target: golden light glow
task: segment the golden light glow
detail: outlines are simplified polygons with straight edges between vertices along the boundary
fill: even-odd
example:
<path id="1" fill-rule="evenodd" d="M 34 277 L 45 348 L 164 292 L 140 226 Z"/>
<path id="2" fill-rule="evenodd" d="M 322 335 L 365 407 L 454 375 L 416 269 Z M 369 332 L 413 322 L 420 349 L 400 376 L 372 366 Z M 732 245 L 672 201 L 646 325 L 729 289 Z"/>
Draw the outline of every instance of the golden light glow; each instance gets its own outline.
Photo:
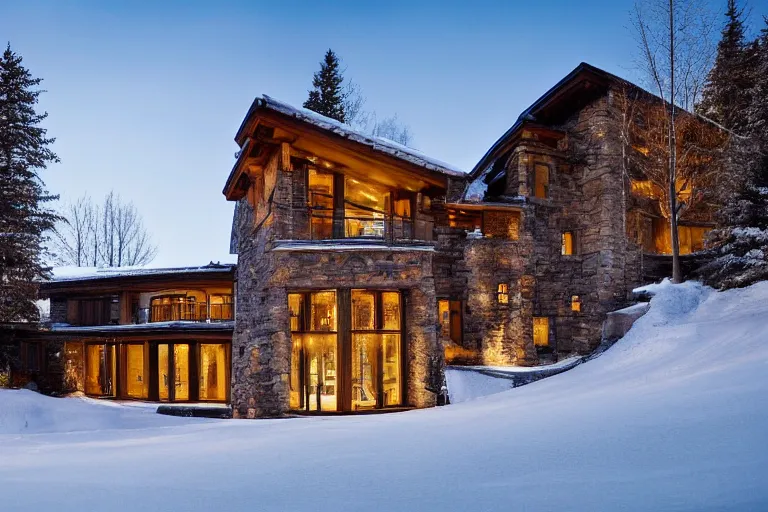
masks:
<path id="1" fill-rule="evenodd" d="M 497 302 L 501 304 L 507 304 L 509 301 L 509 285 L 505 283 L 499 283 L 497 287 Z"/>
<path id="2" fill-rule="evenodd" d="M 578 295 L 574 295 L 572 296 L 571 297 L 571 310 L 575 312 L 580 312 L 581 310 L 581 303 L 580 298 Z"/>
<path id="3" fill-rule="evenodd" d="M 549 346 L 549 317 L 533 317 L 533 330 L 534 346 Z"/>
<path id="4" fill-rule="evenodd" d="M 561 255 L 574 255 L 574 237 L 572 232 L 565 232 L 562 234 L 561 247 Z"/>
<path id="5" fill-rule="evenodd" d="M 228 366 L 226 347 L 224 344 L 200 344 L 200 366 L 199 389 L 199 398 L 202 400 L 211 400 L 222 401 L 226 400 L 227 392 L 227 370 Z"/>
<path id="6" fill-rule="evenodd" d="M 147 398 L 148 394 L 148 380 L 145 372 L 144 343 L 140 344 L 130 344 L 126 345 L 127 379 L 127 388 L 126 393 L 129 397 L 136 398 Z"/>

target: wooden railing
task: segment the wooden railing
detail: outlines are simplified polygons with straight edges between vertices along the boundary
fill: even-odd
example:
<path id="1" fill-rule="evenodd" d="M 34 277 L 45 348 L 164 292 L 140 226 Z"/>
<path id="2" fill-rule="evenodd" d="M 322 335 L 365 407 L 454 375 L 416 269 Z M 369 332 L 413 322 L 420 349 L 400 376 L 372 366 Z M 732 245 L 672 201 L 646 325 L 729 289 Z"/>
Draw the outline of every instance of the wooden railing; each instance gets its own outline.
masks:
<path id="1" fill-rule="evenodd" d="M 194 321 L 203 322 L 208 320 L 215 321 L 224 321 L 233 319 L 233 304 L 210 304 L 210 313 L 208 304 L 204 302 L 188 302 L 183 303 L 151 305 L 149 322 L 178 321 Z"/>

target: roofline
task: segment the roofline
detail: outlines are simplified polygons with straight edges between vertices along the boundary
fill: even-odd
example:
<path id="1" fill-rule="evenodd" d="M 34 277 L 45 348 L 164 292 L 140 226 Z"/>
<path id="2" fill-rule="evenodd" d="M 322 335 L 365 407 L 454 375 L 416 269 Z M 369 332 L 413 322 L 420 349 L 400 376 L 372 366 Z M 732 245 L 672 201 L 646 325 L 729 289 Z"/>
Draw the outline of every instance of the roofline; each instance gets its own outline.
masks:
<path id="1" fill-rule="evenodd" d="M 497 150 L 504 143 L 520 128 L 527 119 L 531 112 L 544 105 L 557 91 L 583 71 L 590 71 L 607 79 L 614 80 L 624 80 L 618 77 L 582 61 L 580 64 L 548 90 L 520 114 L 515 122 L 491 147 L 483 156 L 473 169 L 469 173 L 469 177 L 474 178 L 487 165 L 487 161 Z"/>
<path id="2" fill-rule="evenodd" d="M 301 124 L 319 132 L 324 133 L 367 148 L 378 154 L 383 158 L 390 158 L 402 163 L 408 167 L 417 168 L 424 172 L 443 178 L 464 179 L 468 174 L 456 168 L 452 168 L 451 164 L 440 161 L 412 148 L 403 148 L 411 151 L 410 155 L 422 163 L 404 157 L 392 152 L 383 151 L 381 148 L 385 146 L 396 149 L 391 143 L 395 142 L 364 134 L 331 118 L 327 118 L 329 124 L 341 124 L 353 134 L 349 136 L 344 136 L 335 131 L 318 125 L 285 111 L 285 107 L 298 111 L 302 114 L 300 109 L 264 94 L 254 99 L 238 129 L 234 139 L 241 149 L 238 153 L 238 157 L 229 174 L 222 192 L 226 196 L 234 184 L 246 149 L 244 145 L 248 143 L 247 128 L 252 123 L 252 117 L 260 110 L 266 110 L 292 122 Z M 318 116 L 325 117 L 321 114 L 313 113 Z M 371 143 L 367 144 L 357 138 Z"/>
<path id="3" fill-rule="evenodd" d="M 590 72 L 606 80 L 611 83 L 624 85 L 638 90 L 660 101 L 665 101 L 657 95 L 621 77 L 591 65 L 583 61 L 579 65 L 542 95 L 520 114 L 514 124 L 497 140 L 468 174 L 468 178 L 475 179 L 488 164 L 488 160 L 521 128 L 532 112 L 537 110 L 551 100 L 555 93 L 582 72 Z M 705 121 L 720 129 L 740 138 L 740 136 L 701 114 L 688 112 L 683 109 L 679 109 Z"/>
<path id="4" fill-rule="evenodd" d="M 68 288 L 72 286 L 100 283 L 131 282 L 149 280 L 171 279 L 177 278 L 179 282 L 194 280 L 219 279 L 230 275 L 234 276 L 237 265 L 232 263 L 209 266 L 181 267 L 174 267 L 151 269 L 136 269 L 123 274 L 118 273 L 119 267 L 114 268 L 115 274 L 110 275 L 109 270 L 104 269 L 104 275 L 90 275 L 55 278 L 40 282 L 40 292 L 54 291 L 61 288 Z"/>

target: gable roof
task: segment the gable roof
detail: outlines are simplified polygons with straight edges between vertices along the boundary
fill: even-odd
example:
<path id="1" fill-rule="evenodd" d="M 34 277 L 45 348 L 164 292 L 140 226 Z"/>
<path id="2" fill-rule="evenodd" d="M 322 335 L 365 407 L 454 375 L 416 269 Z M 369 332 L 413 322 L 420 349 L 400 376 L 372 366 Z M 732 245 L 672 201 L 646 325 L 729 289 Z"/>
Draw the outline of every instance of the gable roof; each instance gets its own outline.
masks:
<path id="1" fill-rule="evenodd" d="M 457 167 L 429 156 L 417 150 L 386 138 L 369 135 L 346 124 L 304 108 L 298 108 L 266 95 L 262 95 L 254 99 L 235 136 L 235 140 L 241 148 L 241 152 L 245 152 L 249 141 L 248 137 L 261 112 L 275 113 L 310 128 L 331 136 L 349 141 L 383 157 L 395 159 L 428 172 L 447 177 L 462 178 L 466 177 L 466 172 Z M 233 168 L 224 187 L 224 194 L 233 186 L 238 174 L 239 160 Z"/>
<path id="2" fill-rule="evenodd" d="M 593 94 L 598 97 L 601 91 L 606 91 L 609 84 L 619 82 L 634 85 L 619 77 L 586 63 L 582 62 L 572 71 L 547 91 L 520 114 L 515 122 L 489 149 L 468 175 L 473 178 L 477 177 L 491 162 L 497 155 L 499 151 L 516 133 L 526 121 L 544 122 L 562 118 L 565 112 L 574 110 L 574 104 L 566 101 L 586 89 L 592 89 L 592 94 L 587 94 L 587 98 Z"/>

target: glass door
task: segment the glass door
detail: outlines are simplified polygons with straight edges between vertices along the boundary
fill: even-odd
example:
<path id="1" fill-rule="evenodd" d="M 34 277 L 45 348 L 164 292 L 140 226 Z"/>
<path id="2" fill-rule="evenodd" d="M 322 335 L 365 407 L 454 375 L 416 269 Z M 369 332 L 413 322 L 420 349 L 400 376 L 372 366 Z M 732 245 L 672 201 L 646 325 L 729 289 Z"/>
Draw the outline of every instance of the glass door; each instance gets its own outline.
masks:
<path id="1" fill-rule="evenodd" d="M 352 410 L 358 410 L 397 405 L 401 405 L 401 358 L 400 354 L 401 340 L 401 313 L 399 292 L 364 290 L 351 290 L 351 314 L 352 318 L 351 351 Z"/>
<path id="2" fill-rule="evenodd" d="M 338 366 L 337 339 L 337 307 L 335 290 L 304 293 L 291 293 L 288 298 L 291 319 L 292 341 L 292 366 L 290 382 L 290 407 L 295 410 L 314 411 L 338 411 L 338 393 L 337 370 Z"/>
<path id="3" fill-rule="evenodd" d="M 158 396 L 161 401 L 184 401 L 190 399 L 190 368 L 189 363 L 190 345 L 185 343 L 159 343 L 158 348 Z"/>
<path id="4" fill-rule="evenodd" d="M 116 390 L 117 361 L 115 344 L 112 343 L 108 344 L 91 344 L 87 345 L 86 354 L 86 394 L 101 396 L 115 396 Z"/>

